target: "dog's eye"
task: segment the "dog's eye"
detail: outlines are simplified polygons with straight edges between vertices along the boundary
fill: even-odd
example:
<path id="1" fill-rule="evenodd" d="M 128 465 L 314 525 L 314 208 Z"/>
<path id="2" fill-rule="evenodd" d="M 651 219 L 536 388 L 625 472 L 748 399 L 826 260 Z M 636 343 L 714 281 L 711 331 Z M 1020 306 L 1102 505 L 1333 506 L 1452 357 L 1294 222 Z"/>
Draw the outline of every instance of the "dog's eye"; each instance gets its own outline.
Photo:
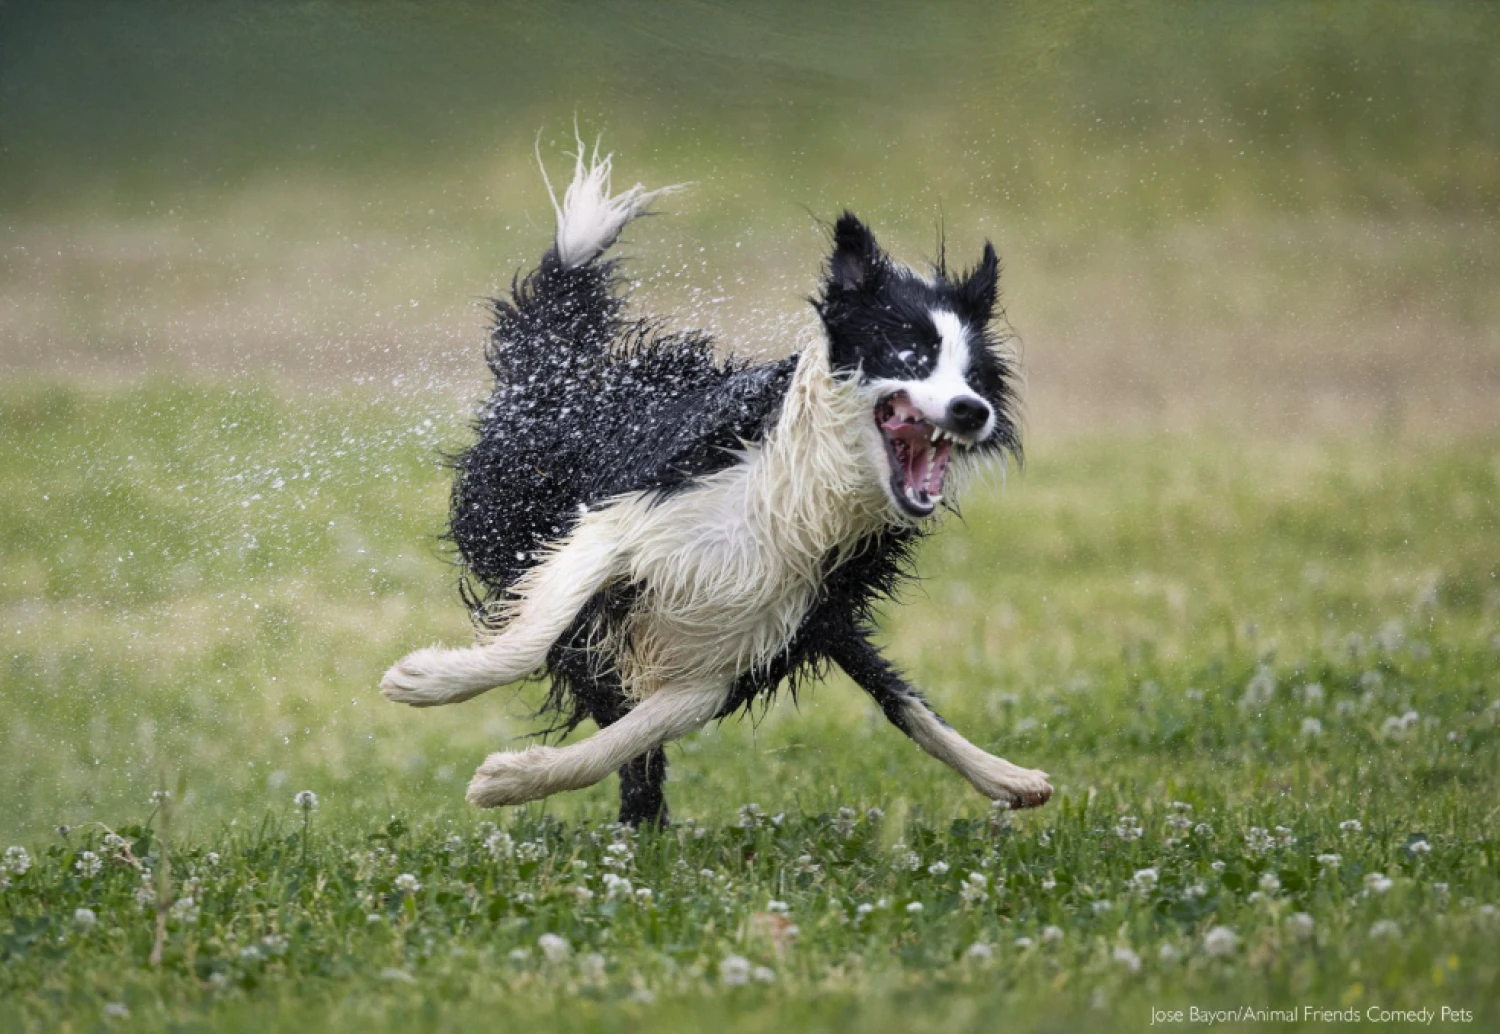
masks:
<path id="1" fill-rule="evenodd" d="M 914 351 L 910 350 L 906 350 L 899 353 L 897 357 L 902 363 L 911 363 L 915 355 Z"/>

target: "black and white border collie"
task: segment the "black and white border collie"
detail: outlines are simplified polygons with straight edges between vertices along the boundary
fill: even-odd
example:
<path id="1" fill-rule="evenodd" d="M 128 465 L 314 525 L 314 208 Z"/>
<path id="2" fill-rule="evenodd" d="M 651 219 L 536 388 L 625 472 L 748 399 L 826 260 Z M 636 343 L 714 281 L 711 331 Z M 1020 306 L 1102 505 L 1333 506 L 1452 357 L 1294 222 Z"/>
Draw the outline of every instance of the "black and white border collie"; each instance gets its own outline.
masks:
<path id="1" fill-rule="evenodd" d="M 1015 411 L 1017 370 L 996 328 L 998 260 L 988 242 L 975 269 L 952 277 L 941 259 L 929 277 L 890 260 L 863 223 L 846 212 L 833 227 L 833 250 L 815 305 L 825 333 L 796 354 L 769 364 L 719 358 L 706 334 L 664 332 L 656 321 L 626 314 L 616 266 L 603 256 L 629 222 L 670 189 L 611 194 L 611 158 L 587 155 L 580 141 L 574 177 L 557 209 L 557 237 L 536 268 L 496 302 L 487 358 L 497 384 L 477 423 L 478 441 L 456 459 L 449 532 L 464 567 L 463 590 L 481 631 L 475 647 L 419 649 L 390 668 L 381 684 L 385 698 L 419 707 L 454 703 L 539 673 L 550 677 L 551 732 L 567 732 L 591 718 L 600 731 L 576 743 L 490 754 L 468 786 L 468 801 L 486 807 L 520 804 L 621 774 L 621 823 L 664 823 L 665 743 L 837 665 L 876 700 L 891 722 L 989 798 L 1016 808 L 1042 805 L 1053 793 L 1045 773 L 1016 766 L 975 746 L 943 721 L 873 643 L 873 608 L 909 576 L 914 546 L 979 465 L 1020 451 Z"/>

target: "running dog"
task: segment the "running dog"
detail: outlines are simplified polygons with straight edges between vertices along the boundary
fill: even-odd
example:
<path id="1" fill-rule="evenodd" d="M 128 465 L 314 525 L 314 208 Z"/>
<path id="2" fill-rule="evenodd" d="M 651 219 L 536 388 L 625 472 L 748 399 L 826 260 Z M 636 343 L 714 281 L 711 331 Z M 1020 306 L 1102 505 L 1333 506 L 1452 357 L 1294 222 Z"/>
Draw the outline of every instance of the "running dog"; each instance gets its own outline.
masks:
<path id="1" fill-rule="evenodd" d="M 657 321 L 627 314 L 616 264 L 604 256 L 628 224 L 673 189 L 611 191 L 611 159 L 580 144 L 573 178 L 560 203 L 551 187 L 557 235 L 537 267 L 496 302 L 487 359 L 497 384 L 477 423 L 477 441 L 455 460 L 449 533 L 465 571 L 461 586 L 481 632 L 472 648 L 418 650 L 391 666 L 381 685 L 385 698 L 418 707 L 456 703 L 502 685 L 545 673 L 553 732 L 566 733 L 591 718 L 600 731 L 576 743 L 490 754 L 469 783 L 468 800 L 484 808 L 520 804 L 621 774 L 621 823 L 666 823 L 664 744 L 838 666 L 871 695 L 894 725 L 992 799 L 1019 808 L 1042 805 L 1053 792 L 1046 775 L 988 754 L 947 725 L 872 642 L 874 608 L 910 576 L 914 546 L 980 465 L 1022 453 L 1016 417 L 1018 371 L 996 309 L 999 262 L 990 243 L 973 269 L 953 276 L 941 258 L 928 276 L 889 259 L 865 224 L 846 211 L 833 226 L 831 255 L 813 303 L 824 332 L 795 355 L 765 364 L 720 357 L 706 334 L 665 332 Z"/>

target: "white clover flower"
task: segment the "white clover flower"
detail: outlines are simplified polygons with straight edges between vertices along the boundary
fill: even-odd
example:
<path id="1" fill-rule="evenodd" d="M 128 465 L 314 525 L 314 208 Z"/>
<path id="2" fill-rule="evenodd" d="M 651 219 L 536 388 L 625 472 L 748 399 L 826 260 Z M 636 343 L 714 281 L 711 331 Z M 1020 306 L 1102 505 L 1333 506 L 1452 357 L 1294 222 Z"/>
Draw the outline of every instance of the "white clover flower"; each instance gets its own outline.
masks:
<path id="1" fill-rule="evenodd" d="M 943 876 L 949 871 L 949 867 L 947 863 L 940 860 L 928 866 L 928 873 L 933 876 Z"/>
<path id="2" fill-rule="evenodd" d="M 1274 838 L 1277 845 L 1283 847 L 1289 847 L 1294 845 L 1296 839 L 1292 829 L 1285 826 L 1277 825 L 1274 829 Z"/>
<path id="3" fill-rule="evenodd" d="M 154 806 L 161 805 L 168 802 L 172 799 L 172 795 L 170 791 L 162 789 L 153 791 L 150 797 L 150 803 Z"/>
<path id="4" fill-rule="evenodd" d="M 1166 825 L 1170 828 L 1180 832 L 1189 830 L 1194 824 L 1190 816 L 1183 814 L 1174 814 L 1167 817 L 1166 821 Z"/>
<path id="5" fill-rule="evenodd" d="M 1132 815 L 1121 816 L 1114 828 L 1114 834 L 1120 839 L 1128 842 L 1136 840 L 1142 836 L 1144 831 L 1137 818 Z"/>
<path id="6" fill-rule="evenodd" d="M 1183 894 L 1184 898 L 1190 901 L 1197 900 L 1207 895 L 1207 889 L 1203 883 L 1196 882 L 1184 889 Z"/>
<path id="7" fill-rule="evenodd" d="M 1394 881 L 1382 873 L 1376 872 L 1365 875 L 1363 882 L 1367 891 L 1377 894 L 1384 894 L 1394 886 Z"/>
<path id="8" fill-rule="evenodd" d="M 847 839 L 853 834 L 857 821 L 858 815 L 854 809 L 846 807 L 840 807 L 834 820 L 833 827 L 836 833 L 843 838 Z"/>
<path id="9" fill-rule="evenodd" d="M 867 822 L 872 823 L 878 822 L 884 818 L 884 811 L 878 807 L 871 807 L 866 812 L 865 818 Z"/>
<path id="10" fill-rule="evenodd" d="M 1305 737 L 1312 738 L 1316 738 L 1322 735 L 1323 730 L 1321 721 L 1316 717 L 1309 716 L 1303 718 L 1301 725 L 1301 734 Z"/>
<path id="11" fill-rule="evenodd" d="M 1289 916 L 1286 921 L 1286 926 L 1295 938 L 1305 941 L 1314 934 L 1315 924 L 1313 917 L 1305 912 L 1298 912 Z"/>
<path id="12" fill-rule="evenodd" d="M 421 888 L 421 882 L 412 873 L 401 873 L 394 879 L 394 888 L 409 896 L 416 894 Z"/>
<path id="13" fill-rule="evenodd" d="M 722 959 L 719 965 L 719 974 L 721 982 L 727 986 L 743 986 L 749 982 L 753 970 L 750 961 L 742 956 L 731 954 Z"/>
<path id="14" fill-rule="evenodd" d="M 75 862 L 74 868 L 83 879 L 90 879 L 99 874 L 103 866 L 103 860 L 95 853 L 91 851 L 82 851 Z"/>
<path id="15" fill-rule="evenodd" d="M 1401 931 L 1398 923 L 1390 919 L 1382 919 L 1371 926 L 1369 936 L 1374 939 L 1389 938 L 1399 936 Z"/>
<path id="16" fill-rule="evenodd" d="M 815 874 L 821 871 L 821 866 L 816 863 L 810 854 L 801 854 L 796 861 L 795 872 L 803 874 Z"/>
<path id="17" fill-rule="evenodd" d="M 308 790 L 298 791 L 294 796 L 294 802 L 295 806 L 304 812 L 310 812 L 316 810 L 320 805 L 319 799 L 315 792 Z"/>
<path id="18" fill-rule="evenodd" d="M 114 853 L 118 853 L 129 847 L 129 841 L 125 838 L 111 831 L 105 835 L 101 842 L 101 846 L 107 850 Z"/>
<path id="19" fill-rule="evenodd" d="M 106 1018 L 117 1019 L 125 1019 L 129 1017 L 130 1013 L 128 1008 L 123 1002 L 107 1002 L 103 1007 L 102 1013 Z"/>
<path id="20" fill-rule="evenodd" d="M 1260 855 L 1269 851 L 1274 845 L 1273 839 L 1265 829 L 1258 827 L 1251 827 L 1244 837 L 1246 852 L 1252 855 Z"/>
<path id="21" fill-rule="evenodd" d="M 1323 853 L 1316 856 L 1317 863 L 1324 869 L 1337 869 L 1341 863 L 1341 856 L 1335 853 Z"/>
<path id="22" fill-rule="evenodd" d="M 758 966 L 753 970 L 751 975 L 753 980 L 758 983 L 767 984 L 774 983 L 776 979 L 775 971 L 769 967 L 763 966 Z"/>
<path id="23" fill-rule="evenodd" d="M 1319 683 L 1314 682 L 1302 686 L 1302 695 L 1304 704 L 1310 707 L 1317 707 L 1322 705 L 1325 697 L 1324 687 Z"/>
<path id="24" fill-rule="evenodd" d="M 1143 894 L 1148 894 L 1158 883 L 1159 873 L 1155 866 L 1135 871 L 1131 879 L 1132 887 Z"/>
<path id="25" fill-rule="evenodd" d="M 1416 840 L 1408 845 L 1407 850 L 1414 855 L 1424 855 L 1430 853 L 1431 849 L 1430 843 L 1425 840 Z"/>
<path id="26" fill-rule="evenodd" d="M 1064 932 L 1060 927 L 1053 925 L 1047 925 L 1042 932 L 1042 941 L 1049 944 L 1060 942 L 1064 937 Z"/>
<path id="27" fill-rule="evenodd" d="M 170 917 L 175 921 L 186 926 L 196 925 L 200 917 L 200 908 L 193 897 L 182 897 L 173 903 L 170 910 Z"/>
<path id="28" fill-rule="evenodd" d="M 857 906 L 855 911 L 858 916 L 864 916 L 869 914 L 873 911 L 875 906 L 869 903 L 862 903 Z"/>
<path id="29" fill-rule="evenodd" d="M 1276 679 L 1268 667 L 1261 667 L 1250 680 L 1239 704 L 1246 709 L 1263 706 L 1271 701 L 1274 695 L 1276 687 Z"/>
<path id="30" fill-rule="evenodd" d="M 283 935 L 275 934 L 263 936 L 262 943 L 268 953 L 275 956 L 279 956 L 285 954 L 289 946 L 289 940 Z"/>
<path id="31" fill-rule="evenodd" d="M 1238 936 L 1232 929 L 1226 926 L 1221 925 L 1214 927 L 1205 935 L 1203 945 L 1204 949 L 1209 955 L 1220 957 L 1232 954 L 1236 949 L 1238 942 Z"/>
<path id="32" fill-rule="evenodd" d="M 585 903 L 594 899 L 594 892 L 586 886 L 579 884 L 567 888 L 581 903 Z"/>
<path id="33" fill-rule="evenodd" d="M 205 857 L 206 864 L 210 867 L 216 867 L 220 864 L 221 858 L 218 852 L 210 851 Z"/>
<path id="34" fill-rule="evenodd" d="M 85 907 L 75 908 L 73 918 L 74 924 L 83 931 L 87 931 L 93 928 L 97 922 L 97 914 L 92 910 Z"/>
<path id="35" fill-rule="evenodd" d="M 1176 947 L 1170 943 L 1162 943 L 1158 950 L 1158 957 L 1163 962 L 1170 962 L 1174 961 L 1179 957 L 1180 953 Z"/>
<path id="36" fill-rule="evenodd" d="M 1169 806 L 1173 810 L 1179 813 L 1190 813 L 1194 811 L 1194 807 L 1191 803 L 1180 801 L 1172 801 Z"/>
<path id="37" fill-rule="evenodd" d="M 1112 956 L 1114 961 L 1123 965 L 1132 972 L 1138 972 L 1141 968 L 1142 963 L 1138 954 L 1130 948 L 1125 946 L 1115 946 Z"/>
<path id="38" fill-rule="evenodd" d="M 241 963 L 248 965 L 253 965 L 258 963 L 263 960 L 263 955 L 261 951 L 257 946 L 252 945 L 242 948 L 238 954 L 238 958 Z"/>
<path id="39" fill-rule="evenodd" d="M 978 905 L 987 900 L 989 895 L 986 888 L 987 878 L 981 873 L 970 873 L 966 880 L 961 883 L 960 890 L 961 897 L 966 905 Z"/>
<path id="40" fill-rule="evenodd" d="M 917 914 L 923 911 L 924 907 L 923 903 L 917 901 L 913 901 L 906 906 L 905 910 L 910 914 Z"/>
<path id="41" fill-rule="evenodd" d="M 1258 882 L 1258 885 L 1261 891 L 1268 895 L 1274 894 L 1280 890 L 1282 885 L 1278 876 L 1272 872 L 1267 872 L 1262 874 Z"/>
<path id="42" fill-rule="evenodd" d="M 4 854 L 3 863 L 5 870 L 14 875 L 23 875 L 32 867 L 32 860 L 27 850 L 20 846 L 12 846 L 7 848 Z"/>
<path id="43" fill-rule="evenodd" d="M 1057 884 L 1057 882 L 1055 878 L 1049 875 L 1041 881 L 1040 886 L 1043 891 L 1049 892 L 1055 888 Z"/>
<path id="44" fill-rule="evenodd" d="M 975 942 L 969 946 L 965 953 L 966 958 L 978 961 L 990 961 L 993 957 L 993 950 L 989 944 L 982 942 Z"/>
<path id="45" fill-rule="evenodd" d="M 538 862 L 546 857 L 549 853 L 546 844 L 540 840 L 522 842 L 515 847 L 515 859 L 522 864 Z"/>
<path id="46" fill-rule="evenodd" d="M 1363 831 L 1362 823 L 1357 819 L 1345 820 L 1339 823 L 1339 830 L 1347 832 L 1358 833 Z"/>
<path id="47" fill-rule="evenodd" d="M 752 830 L 759 828 L 764 817 L 763 811 L 758 804 L 753 802 L 741 806 L 738 812 L 738 826 L 743 829 Z M 731 956 L 731 958 L 738 958 L 738 956 Z"/>
<path id="48" fill-rule="evenodd" d="M 631 897 L 634 889 L 630 880 L 611 872 L 602 874 L 601 879 L 606 889 L 606 896 L 611 900 Z"/>
<path id="49" fill-rule="evenodd" d="M 772 913 L 779 913 L 783 914 L 789 912 L 789 905 L 784 901 L 772 899 L 767 902 L 766 911 Z"/>
<path id="50" fill-rule="evenodd" d="M 515 852 L 515 848 L 513 840 L 509 834 L 503 831 L 496 830 L 488 834 L 484 841 L 484 846 L 488 853 L 496 860 L 504 860 L 512 858 Z"/>
<path id="51" fill-rule="evenodd" d="M 1201 838 L 1206 838 L 1211 837 L 1213 833 L 1213 829 L 1208 823 L 1200 822 L 1193 827 L 1193 834 Z"/>
<path id="52" fill-rule="evenodd" d="M 602 983 L 606 976 L 606 958 L 600 953 L 589 953 L 579 957 L 578 964 L 580 974 L 586 982 L 595 984 Z"/>
<path id="53" fill-rule="evenodd" d="M 1108 911 L 1113 908 L 1113 902 L 1107 899 L 1094 900 L 1091 904 L 1092 911 L 1097 915 Z"/>
<path id="54" fill-rule="evenodd" d="M 1027 936 L 1016 937 L 1013 943 L 1014 947 L 1020 950 L 1025 951 L 1029 950 L 1034 947 L 1034 942 L 1032 938 Z"/>
<path id="55" fill-rule="evenodd" d="M 572 949 L 570 943 L 564 938 L 551 932 L 540 935 L 537 943 L 547 961 L 557 963 L 565 960 L 570 954 Z"/>
<path id="56" fill-rule="evenodd" d="M 1211 870 L 1217 874 L 1222 874 L 1226 869 L 1226 863 L 1221 860 L 1214 860 L 1210 866 Z"/>

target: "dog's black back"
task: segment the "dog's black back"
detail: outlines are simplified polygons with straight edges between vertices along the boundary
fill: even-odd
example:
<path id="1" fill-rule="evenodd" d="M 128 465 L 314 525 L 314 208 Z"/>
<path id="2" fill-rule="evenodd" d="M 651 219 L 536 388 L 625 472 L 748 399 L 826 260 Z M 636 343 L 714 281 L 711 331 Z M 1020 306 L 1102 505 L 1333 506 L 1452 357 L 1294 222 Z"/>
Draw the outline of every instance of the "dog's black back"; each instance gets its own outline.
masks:
<path id="1" fill-rule="evenodd" d="M 456 477 L 451 499 L 450 536 L 466 568 L 465 595 L 479 617 L 535 562 L 538 549 L 565 536 L 580 512 L 627 492 L 669 492 L 733 463 L 744 442 L 758 442 L 775 422 L 796 358 L 754 365 L 739 359 L 718 359 L 709 336 L 695 332 L 666 333 L 647 319 L 625 319 L 614 262 L 598 262 L 574 269 L 564 268 L 550 251 L 537 270 L 512 287 L 511 298 L 493 301 L 494 325 L 486 355 L 497 384 L 476 425 L 476 444 L 454 458 Z"/>

